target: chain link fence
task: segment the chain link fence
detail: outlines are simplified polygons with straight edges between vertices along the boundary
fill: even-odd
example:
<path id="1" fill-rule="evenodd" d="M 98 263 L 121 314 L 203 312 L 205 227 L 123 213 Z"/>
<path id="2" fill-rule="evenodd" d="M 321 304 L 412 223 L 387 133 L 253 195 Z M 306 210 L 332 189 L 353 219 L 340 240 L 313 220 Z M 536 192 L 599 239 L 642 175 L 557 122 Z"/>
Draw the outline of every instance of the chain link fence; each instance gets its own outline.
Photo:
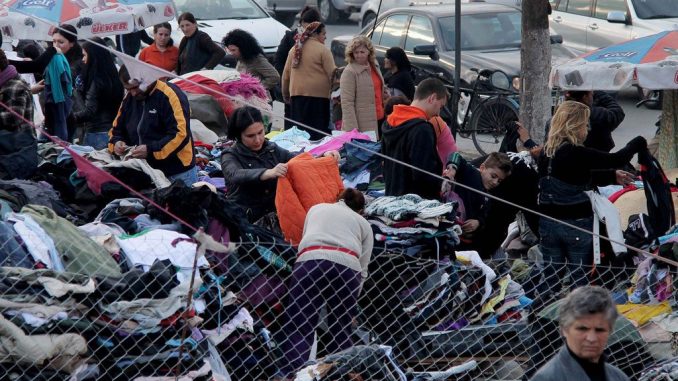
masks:
<path id="1" fill-rule="evenodd" d="M 291 370 L 298 380 L 525 380 L 562 346 L 557 318 L 557 301 L 573 284 L 600 284 L 611 290 L 622 314 L 609 341 L 606 359 L 637 380 L 644 369 L 658 360 L 678 355 L 670 311 L 674 300 L 675 269 L 650 260 L 631 267 L 598 266 L 594 268 L 542 262 L 532 252 L 501 260 L 482 260 L 472 252 L 442 253 L 428 259 L 393 250 L 378 250 L 373 254 L 366 280 L 347 279 L 343 284 L 320 277 L 315 282 L 305 283 L 293 273 L 298 252 L 257 227 L 236 233 L 227 223 L 211 222 L 207 232 L 222 242 L 239 238 L 235 249 L 228 253 L 208 250 L 204 256 L 196 256 L 201 243 L 179 232 L 181 225 L 165 221 L 145 221 L 133 199 L 115 204 L 116 225 L 106 218 L 79 227 L 43 208 L 27 206 L 19 213 L 10 214 L 2 228 L 0 282 L 0 371 L 7 380 L 273 380 Z M 321 273 L 329 272 L 322 261 L 315 261 Z M 571 279 L 570 274 L 584 274 L 585 279 Z"/>

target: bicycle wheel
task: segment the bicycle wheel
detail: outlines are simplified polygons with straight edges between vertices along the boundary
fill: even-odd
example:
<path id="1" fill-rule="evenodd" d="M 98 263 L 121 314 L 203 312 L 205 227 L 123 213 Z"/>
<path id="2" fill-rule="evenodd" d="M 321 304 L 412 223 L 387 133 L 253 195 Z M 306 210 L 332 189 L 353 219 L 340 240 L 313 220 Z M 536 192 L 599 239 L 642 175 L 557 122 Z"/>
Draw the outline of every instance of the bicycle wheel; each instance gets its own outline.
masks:
<path id="1" fill-rule="evenodd" d="M 465 116 L 469 122 L 472 117 L 472 111 L 478 101 L 470 94 L 462 92 L 459 99 L 456 118 L 457 124 L 463 127 Z M 458 133 L 461 137 L 466 138 L 470 138 L 470 130 L 465 129 L 463 130 L 460 129 Z M 467 116 L 466 117 L 467 108 L 469 111 Z"/>
<path id="2" fill-rule="evenodd" d="M 485 100 L 474 108 L 470 123 L 472 139 L 476 148 L 481 155 L 485 155 L 492 152 L 498 151 L 510 123 L 518 121 L 518 105 L 512 100 L 499 95 Z"/>

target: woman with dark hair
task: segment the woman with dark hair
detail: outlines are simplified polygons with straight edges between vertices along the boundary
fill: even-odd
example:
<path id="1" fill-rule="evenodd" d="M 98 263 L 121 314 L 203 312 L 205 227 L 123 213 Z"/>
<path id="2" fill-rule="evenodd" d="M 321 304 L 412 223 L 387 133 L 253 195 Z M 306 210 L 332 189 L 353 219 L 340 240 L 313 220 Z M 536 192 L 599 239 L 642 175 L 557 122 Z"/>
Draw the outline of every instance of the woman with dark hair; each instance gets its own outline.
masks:
<path id="1" fill-rule="evenodd" d="M 269 213 L 275 211 L 275 197 L 277 185 L 277 179 L 286 175 L 287 171 L 287 162 L 296 156 L 265 138 L 265 128 L 262 113 L 257 109 L 250 106 L 244 106 L 235 110 L 229 121 L 227 137 L 236 141 L 233 146 L 224 150 L 221 157 L 221 163 L 229 194 L 232 199 L 246 210 L 248 218 L 252 222 Z M 332 156 L 338 161 L 339 155 L 338 151 L 328 151 L 322 156 Z"/>
<path id="2" fill-rule="evenodd" d="M 116 116 L 125 91 L 118 77 L 118 73 L 111 54 L 104 48 L 96 44 L 106 45 L 101 38 L 95 37 L 83 44 L 83 65 L 81 74 L 82 84 L 76 88 L 84 102 L 84 107 L 78 110 L 74 110 L 72 114 L 73 121 L 84 125 L 84 134 L 83 143 L 98 150 L 108 146 L 108 133 Z"/>
<path id="3" fill-rule="evenodd" d="M 321 203 L 310 208 L 306 216 L 303 232 L 303 237 L 298 247 L 299 253 L 291 276 L 290 289 L 285 307 L 284 327 L 279 331 L 285 335 L 280 338 L 281 348 L 284 354 L 284 362 L 281 366 L 282 377 L 288 377 L 309 359 L 315 331 L 319 322 L 320 311 L 325 306 L 327 313 L 328 335 L 332 338 L 326 346 L 327 353 L 335 353 L 352 346 L 352 321 L 355 316 L 357 303 L 363 281 L 367 278 L 374 237 L 370 224 L 361 216 L 365 203 L 364 195 L 355 189 L 347 188 L 339 195 L 336 203 Z"/>
<path id="4" fill-rule="evenodd" d="M 70 69 L 70 80 L 73 88 L 77 88 L 81 86 L 82 80 L 80 76 L 83 64 L 82 60 L 83 56 L 83 52 L 77 37 L 77 30 L 73 25 L 65 24 L 58 27 L 52 36 L 53 44 L 56 48 L 60 49 L 68 62 Z M 71 103 L 67 108 L 69 110 L 68 117 L 70 117 L 72 112 L 81 111 L 84 107 L 84 101 L 80 96 L 78 92 L 74 91 L 66 104 Z M 81 135 L 80 131 L 85 127 L 82 123 L 79 124 L 72 121 L 67 125 L 67 140 L 72 141 L 77 136 Z M 46 121 L 51 120 L 45 112 Z"/>
<path id="5" fill-rule="evenodd" d="M 171 38 L 171 25 L 166 22 L 153 26 L 153 36 L 154 42 L 150 45 L 142 50 L 139 56 L 139 60 L 156 66 L 170 72 L 174 72 L 176 70 L 179 53 L 179 49 L 173 45 L 173 42 Z"/>
<path id="6" fill-rule="evenodd" d="M 222 44 L 237 61 L 236 70 L 242 73 L 247 73 L 258 78 L 266 89 L 270 90 L 280 83 L 280 75 L 266 58 L 263 51 L 255 37 L 246 31 L 239 29 L 234 29 L 223 38 Z"/>
<path id="7" fill-rule="evenodd" d="M 322 20 L 318 9 L 307 4 L 300 13 L 299 26 L 286 32 L 280 42 L 274 58 L 273 65 L 280 75 L 282 77 L 286 62 L 290 51 L 295 44 L 295 36 L 301 35 L 307 26 L 314 22 L 321 22 Z M 285 103 L 284 110 L 286 118 L 291 118 L 291 111 L 289 103 Z M 284 101 L 282 95 L 280 88 L 278 87 L 275 98 L 280 101 Z M 285 130 L 290 128 L 294 125 L 289 121 L 285 119 Z"/>
<path id="8" fill-rule="evenodd" d="M 222 152 L 221 163 L 228 190 L 228 194 L 234 201 L 245 209 L 249 220 L 253 222 L 265 215 L 275 210 L 275 196 L 277 184 L 277 178 L 285 176 L 287 169 L 287 163 L 294 155 L 265 138 L 265 128 L 261 112 L 256 108 L 249 106 L 244 106 L 235 110 L 230 119 L 227 137 L 237 142 Z"/>
<path id="9" fill-rule="evenodd" d="M 384 67 L 388 72 L 385 77 L 386 86 L 388 91 L 391 96 L 403 95 L 412 100 L 415 92 L 414 79 L 411 70 L 411 65 L 407 56 L 403 49 L 399 47 L 391 47 L 386 52 L 384 62 Z"/>
<path id="10" fill-rule="evenodd" d="M 336 67 L 331 51 L 324 44 L 326 37 L 325 25 L 319 22 L 313 22 L 307 26 L 301 34 L 295 37 L 295 45 L 291 50 L 288 56 L 282 78 L 282 91 L 285 102 L 290 104 L 290 116 L 294 121 L 312 127 L 309 129 L 300 124 L 299 128 L 307 131 L 310 135 L 311 140 L 320 140 L 329 134 L 330 112 L 330 95 L 334 71 Z"/>
<path id="11" fill-rule="evenodd" d="M 182 75 L 191 72 L 206 69 L 211 70 L 221 62 L 225 55 L 225 51 L 218 46 L 210 37 L 207 33 L 198 30 L 197 21 L 193 14 L 186 12 L 179 16 L 178 20 L 179 26 L 184 34 L 179 46 L 177 67 L 176 70 L 178 75 Z"/>
<path id="12" fill-rule="evenodd" d="M 52 36 L 53 45 L 61 51 L 69 62 L 71 73 L 71 77 L 75 80 L 81 72 L 83 52 L 78 40 L 77 35 L 77 30 L 73 25 L 65 24 L 58 27 Z"/>
<path id="13" fill-rule="evenodd" d="M 68 119 L 74 110 L 79 110 L 82 105 L 81 100 L 73 89 L 77 86 L 81 69 L 83 53 L 77 39 L 77 30 L 71 25 L 62 25 L 52 34 L 53 46 L 63 52 L 52 57 L 44 71 L 44 78 L 45 90 L 43 94 L 45 122 L 46 130 L 65 141 L 72 141 L 77 127 L 75 123 L 67 123 Z"/>
<path id="14" fill-rule="evenodd" d="M 300 13 L 299 26 L 286 32 L 280 42 L 274 58 L 274 66 L 280 75 L 282 75 L 289 52 L 295 44 L 295 36 L 302 33 L 309 24 L 313 22 L 321 22 L 322 20 L 319 11 L 313 6 L 306 5 Z"/>

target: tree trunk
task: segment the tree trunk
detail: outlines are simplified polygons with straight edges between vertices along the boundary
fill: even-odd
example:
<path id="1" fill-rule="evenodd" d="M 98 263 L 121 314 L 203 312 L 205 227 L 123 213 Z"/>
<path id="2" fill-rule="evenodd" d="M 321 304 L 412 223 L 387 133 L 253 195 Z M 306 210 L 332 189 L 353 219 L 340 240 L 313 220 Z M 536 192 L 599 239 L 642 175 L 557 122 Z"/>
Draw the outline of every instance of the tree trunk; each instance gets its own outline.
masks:
<path id="1" fill-rule="evenodd" d="M 537 142 L 544 142 L 545 125 L 551 116 L 551 90 L 549 86 L 549 76 L 551 68 L 551 50 L 548 15 L 550 10 L 550 6 L 547 0 L 527 0 L 522 2 L 522 29 L 521 62 L 520 111 L 519 117 L 522 124 L 530 133 L 531 137 Z"/>
<path id="2" fill-rule="evenodd" d="M 663 101 L 661 125 L 659 136 L 658 156 L 657 158 L 664 170 L 678 168 L 678 90 L 663 90 Z"/>

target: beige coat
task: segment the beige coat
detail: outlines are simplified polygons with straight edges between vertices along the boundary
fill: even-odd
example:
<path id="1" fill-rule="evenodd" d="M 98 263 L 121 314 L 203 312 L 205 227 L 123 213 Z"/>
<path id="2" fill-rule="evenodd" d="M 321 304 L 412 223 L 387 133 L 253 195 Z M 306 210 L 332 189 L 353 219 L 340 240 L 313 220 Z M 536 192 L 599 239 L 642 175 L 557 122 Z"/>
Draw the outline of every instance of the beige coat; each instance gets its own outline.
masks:
<path id="1" fill-rule="evenodd" d="M 283 96 L 287 99 L 293 96 L 305 96 L 323 98 L 329 99 L 331 90 L 331 79 L 336 66 L 331 52 L 325 45 L 315 38 L 311 37 L 302 45 L 302 54 L 299 66 L 295 68 L 292 67 L 292 63 L 296 46 L 291 49 L 288 55 L 282 77 L 282 90 Z"/>
<path id="2" fill-rule="evenodd" d="M 371 76 L 371 66 L 365 66 L 353 63 L 347 65 L 342 74 L 340 80 L 341 96 L 342 120 L 342 131 L 350 131 L 357 128 L 360 132 L 370 131 L 377 131 L 378 127 L 375 100 L 375 91 Z M 381 80 L 382 86 L 379 90 L 383 95 L 383 85 L 384 81 L 379 69 L 375 68 Z"/>

